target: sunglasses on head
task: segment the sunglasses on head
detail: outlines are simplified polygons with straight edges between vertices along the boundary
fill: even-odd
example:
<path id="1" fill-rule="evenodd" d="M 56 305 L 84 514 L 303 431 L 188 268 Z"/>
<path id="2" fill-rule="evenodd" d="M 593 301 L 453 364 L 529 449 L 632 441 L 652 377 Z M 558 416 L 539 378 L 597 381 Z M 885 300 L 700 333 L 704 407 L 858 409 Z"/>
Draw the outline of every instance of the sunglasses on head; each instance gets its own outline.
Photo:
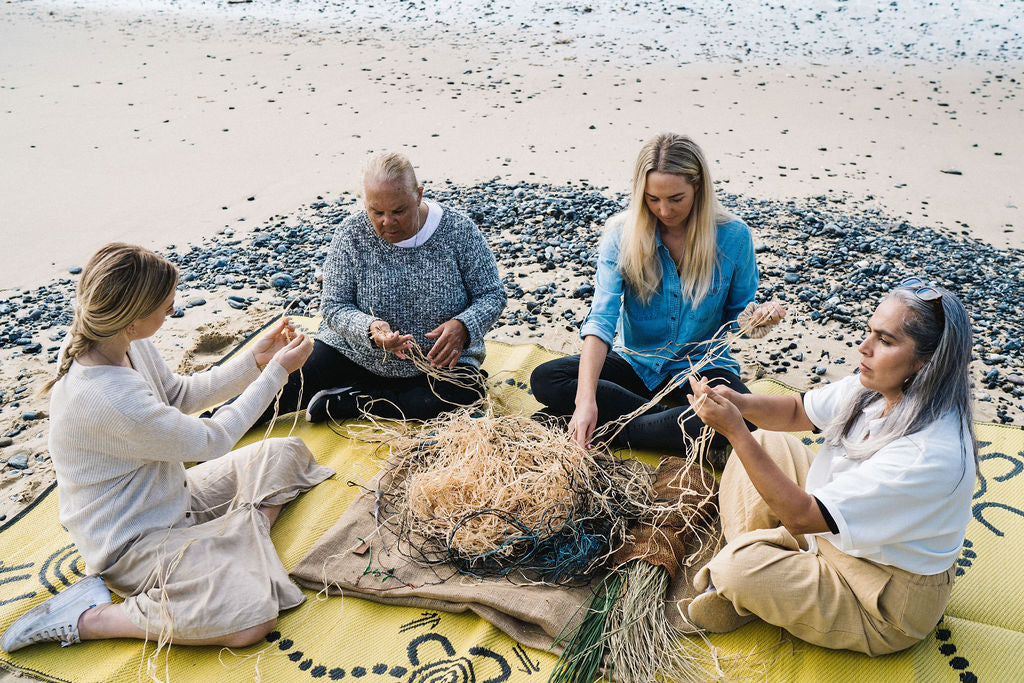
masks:
<path id="1" fill-rule="evenodd" d="M 941 303 L 942 293 L 934 287 L 928 284 L 922 279 L 918 277 L 911 277 L 901 282 L 900 287 L 910 289 L 920 300 L 931 303 L 937 310 L 940 324 L 944 327 L 945 321 L 945 316 L 944 309 Z"/>
<path id="2" fill-rule="evenodd" d="M 935 301 L 941 299 L 942 295 L 935 287 L 928 285 L 925 281 L 918 277 L 911 277 L 901 282 L 900 287 L 911 289 L 916 295 L 920 299 L 924 301 Z"/>

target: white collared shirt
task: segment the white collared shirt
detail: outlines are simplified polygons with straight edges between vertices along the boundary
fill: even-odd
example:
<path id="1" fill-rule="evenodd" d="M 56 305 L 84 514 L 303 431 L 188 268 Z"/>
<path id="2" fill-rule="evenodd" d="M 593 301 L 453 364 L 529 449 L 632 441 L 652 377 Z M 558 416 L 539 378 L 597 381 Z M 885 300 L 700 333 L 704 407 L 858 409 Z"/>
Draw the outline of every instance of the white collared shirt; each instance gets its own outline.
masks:
<path id="1" fill-rule="evenodd" d="M 834 520 L 839 532 L 807 535 L 813 552 L 815 535 L 826 539 L 845 553 L 927 576 L 948 570 L 960 554 L 967 525 L 972 515 L 971 502 L 975 484 L 975 465 L 968 435 L 956 415 L 948 414 L 916 433 L 895 440 L 864 460 L 850 460 L 843 449 L 823 444 L 813 460 L 805 488 L 823 504 Z M 804 409 L 813 424 L 824 430 L 861 386 L 857 374 L 805 394 Z M 852 439 L 861 439 L 883 427 L 883 399 L 868 406 L 847 435 Z"/>

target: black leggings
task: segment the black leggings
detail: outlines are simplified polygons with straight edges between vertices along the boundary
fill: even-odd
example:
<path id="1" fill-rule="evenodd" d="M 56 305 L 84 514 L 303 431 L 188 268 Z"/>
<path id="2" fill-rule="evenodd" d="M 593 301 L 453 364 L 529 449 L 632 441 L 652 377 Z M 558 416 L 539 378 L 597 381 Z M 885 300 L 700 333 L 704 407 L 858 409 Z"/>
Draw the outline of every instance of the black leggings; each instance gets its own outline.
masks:
<path id="1" fill-rule="evenodd" d="M 688 384 L 669 392 L 667 398 L 682 404 L 679 408 L 658 404 L 629 422 L 613 441 L 613 445 L 666 452 L 684 452 L 684 442 L 676 420 L 689 406 L 685 396 L 690 392 Z M 596 391 L 599 426 L 632 412 L 649 401 L 665 383 L 654 390 L 648 389 L 627 361 L 615 352 L 609 352 L 602 368 Z M 548 408 L 546 412 L 558 415 L 570 415 L 574 412 L 580 360 L 579 354 L 546 362 L 534 369 L 530 382 L 534 397 Z M 736 374 L 725 369 L 709 369 L 699 373 L 713 384 L 727 386 L 740 393 L 751 393 Z M 704 425 L 696 415 L 691 414 L 683 423 L 686 434 L 695 439 Z M 728 442 L 717 432 L 712 442 L 717 448 Z"/>
<path id="2" fill-rule="evenodd" d="M 443 412 L 476 402 L 482 398 L 485 392 L 484 374 L 470 365 L 457 365 L 455 371 L 463 374 L 472 388 L 465 388 L 449 382 L 431 380 L 424 374 L 406 378 L 383 377 L 358 365 L 333 347 L 318 340 L 314 340 L 314 349 L 301 370 L 291 373 L 283 390 L 278 413 L 283 414 L 305 408 L 313 395 L 326 388 L 352 387 L 368 397 L 359 401 L 360 408 L 367 409 L 375 415 L 386 418 L 428 420 Z M 265 422 L 273 416 L 274 408 L 273 402 L 258 421 Z M 299 401 L 300 383 L 302 387 L 301 401 Z"/>

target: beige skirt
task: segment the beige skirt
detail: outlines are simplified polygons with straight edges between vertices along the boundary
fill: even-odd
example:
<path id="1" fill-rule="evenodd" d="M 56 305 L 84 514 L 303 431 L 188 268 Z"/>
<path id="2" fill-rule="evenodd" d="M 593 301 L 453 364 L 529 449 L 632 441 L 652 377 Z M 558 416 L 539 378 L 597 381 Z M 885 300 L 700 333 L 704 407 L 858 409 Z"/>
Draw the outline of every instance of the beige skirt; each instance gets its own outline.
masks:
<path id="1" fill-rule="evenodd" d="M 161 632 L 182 639 L 210 638 L 234 633 L 276 618 L 280 611 L 302 604 L 305 595 L 289 578 L 270 539 L 268 518 L 257 509 L 262 505 L 284 504 L 334 474 L 332 469 L 319 465 L 301 439 L 292 437 L 253 444 L 187 470 L 192 505 L 187 517 L 195 521 L 192 526 L 161 530 L 144 535 L 134 542 L 119 560 L 101 574 L 111 590 L 125 598 L 124 607 L 130 621 L 156 638 Z"/>

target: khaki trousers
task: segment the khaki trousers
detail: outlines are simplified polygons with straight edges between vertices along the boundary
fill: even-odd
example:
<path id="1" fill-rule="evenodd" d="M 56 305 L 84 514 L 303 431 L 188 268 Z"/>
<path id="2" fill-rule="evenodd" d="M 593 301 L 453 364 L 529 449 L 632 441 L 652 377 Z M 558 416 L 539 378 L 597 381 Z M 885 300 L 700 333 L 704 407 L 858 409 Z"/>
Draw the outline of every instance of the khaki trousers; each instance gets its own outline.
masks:
<path id="1" fill-rule="evenodd" d="M 300 437 L 270 439 L 237 449 L 219 458 L 196 465 L 186 471 L 192 501 L 186 517 L 195 524 L 155 530 L 142 535 L 102 576 L 110 588 L 124 598 L 124 610 L 130 621 L 155 639 L 161 631 L 183 639 L 211 638 L 233 633 L 272 620 L 283 610 L 302 604 L 305 595 L 290 579 L 270 538 L 270 523 L 259 506 L 285 504 L 332 475 L 333 469 L 319 465 Z"/>
<path id="2" fill-rule="evenodd" d="M 726 545 L 694 579 L 698 591 L 712 583 L 722 597 L 732 602 L 739 615 L 754 614 L 807 642 L 828 648 L 853 650 L 876 656 L 906 649 L 928 635 L 941 617 L 951 593 L 954 569 L 933 575 L 920 575 L 843 553 L 819 537 L 817 554 L 806 552 L 806 538 L 792 536 L 756 491 L 737 456 L 730 457 L 721 479 L 720 512 Z M 759 430 L 753 435 L 776 464 L 802 488 L 814 454 L 793 435 Z"/>

